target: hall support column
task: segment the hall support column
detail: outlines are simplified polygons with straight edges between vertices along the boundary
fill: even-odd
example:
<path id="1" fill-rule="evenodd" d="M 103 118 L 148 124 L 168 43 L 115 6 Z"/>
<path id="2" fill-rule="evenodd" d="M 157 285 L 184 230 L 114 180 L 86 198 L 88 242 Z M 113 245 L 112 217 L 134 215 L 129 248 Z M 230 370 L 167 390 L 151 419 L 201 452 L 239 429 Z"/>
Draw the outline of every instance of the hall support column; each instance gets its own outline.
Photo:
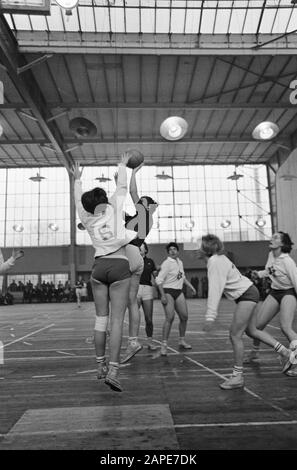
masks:
<path id="1" fill-rule="evenodd" d="M 284 163 L 282 163 L 276 175 L 276 188 L 277 210 L 277 219 L 278 225 L 277 229 L 288 233 L 294 243 L 292 253 L 293 258 L 297 261 L 297 212 L 296 208 L 297 194 L 297 149 L 293 151 Z"/>
<path id="2" fill-rule="evenodd" d="M 68 171 L 70 186 L 69 184 L 70 190 L 70 239 L 69 256 L 70 276 L 70 280 L 71 286 L 74 286 L 76 281 L 76 236 L 76 212 L 74 196 L 74 176 Z"/>

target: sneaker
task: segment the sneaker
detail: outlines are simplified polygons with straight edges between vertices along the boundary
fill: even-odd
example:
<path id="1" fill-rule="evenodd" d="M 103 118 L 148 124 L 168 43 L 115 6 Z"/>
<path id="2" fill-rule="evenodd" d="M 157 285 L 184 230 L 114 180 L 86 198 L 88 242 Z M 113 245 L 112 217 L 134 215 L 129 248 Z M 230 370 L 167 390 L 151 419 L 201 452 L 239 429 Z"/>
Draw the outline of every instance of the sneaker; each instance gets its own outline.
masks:
<path id="1" fill-rule="evenodd" d="M 289 357 L 286 357 L 280 356 L 280 360 L 282 367 L 282 372 L 285 373 L 291 369 L 292 365 L 293 365 L 297 364 L 297 356 L 296 351 L 291 351 Z"/>
<path id="2" fill-rule="evenodd" d="M 114 366 L 110 366 L 107 374 L 105 380 L 105 384 L 106 384 L 113 390 L 118 392 L 122 392 L 122 388 L 119 381 L 117 377 L 118 376 L 119 368 Z"/>
<path id="3" fill-rule="evenodd" d="M 102 379 L 106 377 L 108 370 L 106 363 L 107 362 L 101 362 L 103 363 L 98 363 L 97 378 L 98 379 Z"/>
<path id="4" fill-rule="evenodd" d="M 138 341 L 134 341 L 129 343 L 124 354 L 123 358 L 122 358 L 120 363 L 123 364 L 127 362 L 138 352 L 142 349 L 142 347 Z"/>
<path id="5" fill-rule="evenodd" d="M 245 358 L 244 357 L 243 364 L 249 364 L 254 362 L 258 362 L 260 360 L 259 353 L 258 351 L 251 350 Z"/>
<path id="6" fill-rule="evenodd" d="M 149 340 L 147 344 L 148 350 L 155 351 L 159 348 L 154 344 L 152 340 L 150 342 Z"/>
<path id="7" fill-rule="evenodd" d="M 232 375 L 231 377 L 221 384 L 220 383 L 220 388 L 227 390 L 232 389 L 239 388 L 243 388 L 244 386 L 244 381 L 243 374 L 238 374 L 240 375 Z"/>
<path id="8" fill-rule="evenodd" d="M 192 346 L 184 341 L 184 340 L 180 341 L 179 342 L 179 347 L 185 349 L 192 349 Z"/>
<path id="9" fill-rule="evenodd" d="M 288 370 L 286 370 L 288 371 L 284 374 L 290 377 L 297 377 L 297 365 L 292 365 L 292 367 Z"/>
<path id="10" fill-rule="evenodd" d="M 163 356 L 167 356 L 167 345 L 165 344 L 161 344 L 160 355 Z"/>

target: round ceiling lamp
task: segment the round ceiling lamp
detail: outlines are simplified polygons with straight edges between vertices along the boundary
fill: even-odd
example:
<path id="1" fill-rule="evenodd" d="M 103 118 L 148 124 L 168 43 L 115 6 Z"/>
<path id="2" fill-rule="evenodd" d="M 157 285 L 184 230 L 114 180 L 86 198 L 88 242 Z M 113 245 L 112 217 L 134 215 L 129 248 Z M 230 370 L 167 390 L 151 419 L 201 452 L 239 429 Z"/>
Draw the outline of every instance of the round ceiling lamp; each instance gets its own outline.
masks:
<path id="1" fill-rule="evenodd" d="M 93 137 L 96 135 L 97 131 L 95 124 L 89 120 L 85 118 L 81 117 L 77 117 L 70 120 L 69 126 L 70 130 L 74 132 L 75 133 L 77 137 Z"/>
<path id="2" fill-rule="evenodd" d="M 95 178 L 95 180 L 98 180 L 100 182 L 104 182 L 111 181 L 111 178 L 107 177 L 106 178 L 102 172 L 102 175 L 99 177 Z"/>
<path id="3" fill-rule="evenodd" d="M 29 178 L 31 181 L 36 182 L 40 182 L 44 179 L 45 179 L 47 178 L 43 177 L 38 173 L 37 172 L 36 176 L 33 176 Z"/>
<path id="4" fill-rule="evenodd" d="M 172 179 L 173 179 L 173 177 L 167 174 L 166 175 L 164 171 L 161 172 L 163 173 L 157 174 L 156 173 L 155 177 L 161 180 Z"/>
<path id="5" fill-rule="evenodd" d="M 220 226 L 224 229 L 228 228 L 231 224 L 231 221 L 227 219 L 225 219 L 221 222 Z"/>
<path id="6" fill-rule="evenodd" d="M 13 230 L 16 232 L 23 232 L 24 228 L 21 224 L 16 224 L 14 225 L 13 226 Z"/>
<path id="7" fill-rule="evenodd" d="M 188 129 L 188 125 L 185 119 L 182 118 L 178 116 L 172 116 L 163 121 L 160 127 L 160 133 L 163 138 L 170 141 L 174 141 L 182 139 L 185 135 Z"/>
<path id="8" fill-rule="evenodd" d="M 231 175 L 226 178 L 232 180 L 236 181 L 240 179 L 240 178 L 244 176 L 240 174 L 238 174 L 235 170 L 232 175 Z"/>
<path id="9" fill-rule="evenodd" d="M 49 229 L 53 231 L 57 231 L 59 230 L 59 226 L 55 223 L 50 223 L 48 226 Z"/>
<path id="10" fill-rule="evenodd" d="M 267 121 L 265 121 L 260 123 L 260 124 L 256 126 L 252 133 L 252 137 L 256 140 L 270 140 L 274 138 L 279 132 L 279 127 L 274 123 Z"/>
<path id="11" fill-rule="evenodd" d="M 194 228 L 195 224 L 196 223 L 192 220 L 188 221 L 186 224 L 186 228 L 190 230 Z"/>
<path id="12" fill-rule="evenodd" d="M 266 224 L 265 218 L 264 220 L 263 217 L 259 217 L 256 221 L 255 224 L 259 227 L 261 228 L 265 226 Z"/>
<path id="13" fill-rule="evenodd" d="M 66 10 L 66 15 L 72 15 L 72 9 L 76 8 L 79 2 L 79 0 L 55 0 L 58 6 L 61 8 Z"/>

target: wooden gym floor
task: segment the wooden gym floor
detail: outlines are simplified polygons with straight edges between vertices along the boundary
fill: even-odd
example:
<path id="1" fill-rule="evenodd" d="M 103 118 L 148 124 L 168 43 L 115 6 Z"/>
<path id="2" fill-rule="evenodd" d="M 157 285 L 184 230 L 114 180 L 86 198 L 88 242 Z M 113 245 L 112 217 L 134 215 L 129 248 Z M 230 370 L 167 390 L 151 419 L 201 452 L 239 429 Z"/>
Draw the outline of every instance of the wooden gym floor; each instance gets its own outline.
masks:
<path id="1" fill-rule="evenodd" d="M 129 450 L 234 449 L 248 450 L 257 449 L 297 449 L 297 378 L 287 377 L 280 372 L 280 367 L 276 354 L 265 346 L 261 349 L 261 362 L 245 368 L 246 389 L 223 391 L 218 384 L 231 372 L 233 363 L 228 330 L 235 304 L 222 299 L 219 317 L 214 331 L 209 333 L 201 332 L 206 301 L 202 299 L 190 299 L 187 341 L 193 345 L 192 351 L 182 352 L 178 350 L 178 321 L 175 319 L 169 342 L 169 356 L 156 358 L 145 346 L 145 332 L 142 319 L 140 339 L 144 347 L 130 362 L 121 368 L 122 393 L 113 392 L 103 382 L 96 379 L 96 367 L 93 345 L 86 339 L 92 335 L 94 320 L 94 303 L 84 303 L 79 310 L 75 304 L 37 304 L 0 307 L 0 339 L 4 344 L 4 364 L 0 366 L 0 449 L 125 449 Z M 163 313 L 160 301 L 154 301 L 154 319 L 156 344 L 160 345 Z M 286 344 L 277 321 L 268 327 L 270 332 Z M 125 322 L 123 350 L 127 340 L 127 320 Z M 246 347 L 251 346 L 251 340 L 245 337 Z"/>

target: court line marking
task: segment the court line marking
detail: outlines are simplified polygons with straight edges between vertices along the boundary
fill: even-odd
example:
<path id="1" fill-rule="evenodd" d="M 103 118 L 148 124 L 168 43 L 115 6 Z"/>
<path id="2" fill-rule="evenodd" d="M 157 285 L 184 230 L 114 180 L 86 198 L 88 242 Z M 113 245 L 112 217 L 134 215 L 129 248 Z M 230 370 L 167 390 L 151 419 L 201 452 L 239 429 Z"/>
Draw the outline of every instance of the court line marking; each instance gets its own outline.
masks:
<path id="1" fill-rule="evenodd" d="M 41 431 L 8 432 L 7 434 L 0 434 L 0 438 L 6 438 L 9 440 L 19 437 L 36 436 L 44 436 L 70 434 L 79 434 L 101 433 L 110 431 L 113 427 L 101 426 L 96 429 L 74 429 L 70 431 L 69 430 Z M 193 427 L 191 428 L 216 427 L 238 427 L 245 426 L 245 427 L 252 426 L 274 426 L 297 425 L 297 420 L 290 421 L 270 421 L 248 422 L 217 423 L 181 424 L 173 424 L 172 427 L 179 429 Z M 115 430 L 121 432 L 134 431 L 141 431 L 147 429 L 151 430 L 168 429 L 172 426 L 158 424 L 148 426 L 146 425 L 118 426 Z"/>
<path id="2" fill-rule="evenodd" d="M 200 427 L 198 428 L 205 427 L 230 427 L 251 426 L 260 426 L 293 425 L 297 425 L 297 420 L 293 420 L 291 421 L 266 421 L 258 422 L 254 421 L 250 422 L 242 422 L 220 423 L 215 423 L 183 424 L 175 424 L 174 427 L 177 428 Z"/>
<path id="3" fill-rule="evenodd" d="M 61 354 L 69 356 L 76 357 L 76 354 L 65 352 L 60 350 L 56 350 L 56 352 Z"/>
<path id="4" fill-rule="evenodd" d="M 42 331 L 46 329 L 50 328 L 55 325 L 54 323 L 47 326 L 35 331 L 28 334 L 22 337 L 10 342 L 11 343 L 7 343 L 2 346 L 4 348 L 10 345 L 18 342 L 33 335 Z"/>
<path id="5" fill-rule="evenodd" d="M 291 415 L 288 413 L 280 407 L 269 402 L 248 388 L 243 386 L 243 390 L 253 397 L 258 399 L 262 401 L 272 408 L 276 410 L 281 412 L 287 416 Z M 206 366 L 195 360 L 185 354 L 182 355 L 191 362 L 192 362 L 210 373 L 226 381 L 227 377 Z M 176 354 L 180 354 L 180 352 L 175 350 L 172 348 L 167 346 L 167 348 L 176 353 Z M 162 343 L 159 343 L 161 342 L 154 340 L 160 344 Z"/>
<path id="6" fill-rule="evenodd" d="M 35 375 L 37 376 L 32 376 L 32 378 L 45 378 L 56 377 L 56 375 Z"/>

